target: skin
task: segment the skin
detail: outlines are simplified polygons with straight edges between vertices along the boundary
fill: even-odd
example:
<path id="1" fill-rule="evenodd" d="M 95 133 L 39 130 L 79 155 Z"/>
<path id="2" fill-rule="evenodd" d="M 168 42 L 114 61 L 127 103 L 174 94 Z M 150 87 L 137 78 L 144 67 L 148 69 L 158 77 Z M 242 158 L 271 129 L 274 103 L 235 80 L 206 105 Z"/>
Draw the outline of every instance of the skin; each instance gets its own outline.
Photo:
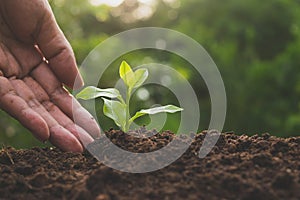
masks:
<path id="1" fill-rule="evenodd" d="M 64 87 L 65 86 L 70 88 L 77 89 L 83 86 L 83 82 L 78 70 L 72 49 L 56 22 L 47 0 L 32 0 L 28 1 L 20 0 L 0 0 L 0 108 L 4 110 L 32 132 L 35 137 L 42 141 L 49 141 L 54 145 L 65 151 L 82 152 L 85 145 L 91 142 L 100 135 L 100 129 L 95 120 L 77 101 Z M 74 114 L 81 116 L 80 121 L 75 124 L 72 119 Z M 77 76 L 76 86 L 73 84 Z"/>

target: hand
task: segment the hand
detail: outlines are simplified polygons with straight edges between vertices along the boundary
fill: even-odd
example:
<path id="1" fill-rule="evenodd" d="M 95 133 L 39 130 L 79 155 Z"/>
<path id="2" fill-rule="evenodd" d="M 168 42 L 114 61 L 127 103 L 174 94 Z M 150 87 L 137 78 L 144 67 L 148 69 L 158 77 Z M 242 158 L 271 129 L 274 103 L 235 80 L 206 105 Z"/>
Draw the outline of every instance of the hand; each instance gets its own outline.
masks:
<path id="1" fill-rule="evenodd" d="M 98 137 L 101 132 L 94 118 L 63 88 L 63 84 L 71 88 L 78 88 L 83 86 L 83 81 L 78 71 L 72 49 L 57 24 L 47 0 L 32 0 L 28 1 L 20 0 L 0 0 L 0 108 L 4 110 L 16 119 L 33 133 L 35 137 L 42 141 L 48 140 L 54 145 L 65 151 L 83 152 L 83 146 L 93 141 L 93 137 Z M 77 125 L 73 121 L 73 112 L 81 116 Z M 77 85 L 74 84 L 77 77 Z"/>

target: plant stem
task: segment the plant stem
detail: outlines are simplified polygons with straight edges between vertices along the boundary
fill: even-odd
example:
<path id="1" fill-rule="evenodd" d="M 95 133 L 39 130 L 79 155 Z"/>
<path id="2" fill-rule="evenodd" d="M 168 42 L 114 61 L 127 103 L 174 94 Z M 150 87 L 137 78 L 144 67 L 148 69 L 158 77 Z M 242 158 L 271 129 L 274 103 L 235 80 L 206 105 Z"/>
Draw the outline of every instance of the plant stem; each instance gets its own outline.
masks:
<path id="1" fill-rule="evenodd" d="M 123 131 L 126 132 L 129 130 L 130 124 L 129 120 L 130 118 L 130 113 L 129 104 L 131 93 L 131 88 L 127 88 L 126 95 L 126 120 L 125 127 Z"/>

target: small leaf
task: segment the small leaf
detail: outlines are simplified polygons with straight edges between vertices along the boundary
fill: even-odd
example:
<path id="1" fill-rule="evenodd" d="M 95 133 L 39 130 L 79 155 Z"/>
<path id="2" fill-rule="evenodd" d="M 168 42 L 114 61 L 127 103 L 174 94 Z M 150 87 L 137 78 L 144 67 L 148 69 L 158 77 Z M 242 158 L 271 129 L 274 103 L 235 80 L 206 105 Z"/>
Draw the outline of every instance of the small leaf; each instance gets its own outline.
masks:
<path id="1" fill-rule="evenodd" d="M 179 112 L 177 111 L 182 111 L 183 109 L 173 105 L 168 105 L 164 106 L 156 107 L 148 109 L 143 109 L 140 111 L 139 112 L 147 114 L 155 114 L 163 112 L 172 113 Z"/>
<path id="2" fill-rule="evenodd" d="M 104 100 L 103 113 L 108 117 L 114 120 L 115 124 L 124 129 L 126 124 L 126 105 L 119 102 L 119 101 L 104 99 L 106 98 L 101 98 Z"/>
<path id="3" fill-rule="evenodd" d="M 136 119 L 146 114 L 150 114 L 165 113 L 165 112 L 168 113 L 173 113 L 178 112 L 183 110 L 183 109 L 173 105 L 167 105 L 165 106 L 158 107 L 147 109 L 143 109 L 137 112 L 130 120 L 130 122 L 132 122 Z"/>
<path id="4" fill-rule="evenodd" d="M 134 73 L 131 68 L 129 64 L 125 61 L 122 61 L 122 62 L 119 69 L 119 74 L 122 79 L 127 86 L 132 88 L 132 86 L 135 82 Z"/>
<path id="5" fill-rule="evenodd" d="M 141 86 L 145 81 L 148 77 L 148 70 L 144 68 L 143 68 L 136 70 L 134 73 L 135 82 L 133 86 L 132 87 L 132 88 L 136 88 Z"/>
<path id="6" fill-rule="evenodd" d="M 132 70 L 130 66 L 126 61 L 122 61 L 122 62 L 119 69 L 119 74 L 122 79 L 124 78 L 122 77 L 124 77 L 126 73 L 131 72 L 132 72 Z"/>
<path id="7" fill-rule="evenodd" d="M 99 97 L 116 98 L 120 98 L 121 96 L 118 90 L 114 88 L 101 89 L 93 86 L 89 86 L 85 88 L 76 95 L 76 98 L 81 99 L 87 100 L 92 99 L 98 98 Z"/>

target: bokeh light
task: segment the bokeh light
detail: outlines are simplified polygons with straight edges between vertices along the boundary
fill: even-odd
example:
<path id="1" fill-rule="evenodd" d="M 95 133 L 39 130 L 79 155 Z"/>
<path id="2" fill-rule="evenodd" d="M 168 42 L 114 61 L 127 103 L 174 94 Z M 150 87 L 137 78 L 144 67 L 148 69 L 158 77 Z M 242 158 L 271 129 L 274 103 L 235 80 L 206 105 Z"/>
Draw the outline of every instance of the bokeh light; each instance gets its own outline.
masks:
<path id="1" fill-rule="evenodd" d="M 123 0 L 89 0 L 90 3 L 95 6 L 105 5 L 113 7 L 116 7 L 120 5 L 125 1 Z"/>

